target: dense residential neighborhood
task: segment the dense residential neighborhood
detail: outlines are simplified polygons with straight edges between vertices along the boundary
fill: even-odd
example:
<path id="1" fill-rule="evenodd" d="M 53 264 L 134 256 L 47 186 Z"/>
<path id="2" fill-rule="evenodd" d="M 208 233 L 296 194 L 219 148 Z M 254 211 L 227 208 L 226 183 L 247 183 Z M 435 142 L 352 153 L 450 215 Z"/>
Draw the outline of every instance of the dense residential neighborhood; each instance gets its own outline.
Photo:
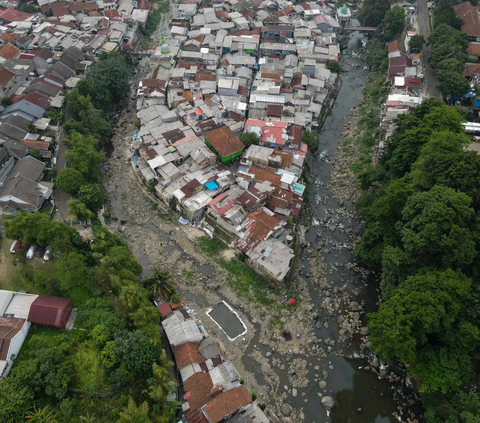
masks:
<path id="1" fill-rule="evenodd" d="M 0 421 L 186 423 L 406 422 L 447 423 L 473 422 L 480 414 L 480 397 L 475 376 L 480 342 L 477 302 L 480 147 L 480 7 L 473 2 L 409 0 L 404 2 L 365 0 L 360 2 L 267 0 L 100 0 L 96 1 L 8 0 L 0 4 Z"/>

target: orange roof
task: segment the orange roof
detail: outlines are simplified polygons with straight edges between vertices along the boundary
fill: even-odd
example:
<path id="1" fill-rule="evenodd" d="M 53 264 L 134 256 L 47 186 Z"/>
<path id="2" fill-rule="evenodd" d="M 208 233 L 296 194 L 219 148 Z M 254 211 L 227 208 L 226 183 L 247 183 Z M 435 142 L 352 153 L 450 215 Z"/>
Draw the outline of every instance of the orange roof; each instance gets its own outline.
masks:
<path id="1" fill-rule="evenodd" d="M 399 51 L 400 49 L 400 45 L 398 40 L 397 40 L 387 43 L 387 47 L 388 53 L 393 53 L 391 52 Z"/>
<path id="2" fill-rule="evenodd" d="M 216 79 L 215 75 L 214 74 L 206 73 L 197 73 L 195 79 L 196 82 L 205 81 L 215 81 Z"/>
<path id="3" fill-rule="evenodd" d="M 50 145 L 51 144 L 47 141 L 36 140 L 32 140 L 24 139 L 26 140 L 21 140 L 20 143 L 28 147 L 33 149 L 44 150 L 48 150 Z"/>
<path id="4" fill-rule="evenodd" d="M 182 95 L 186 100 L 187 101 L 193 101 L 193 93 L 190 91 L 184 91 L 183 93 L 182 91 Z"/>
<path id="5" fill-rule="evenodd" d="M 244 252 L 247 252 L 256 247 L 259 243 L 268 238 L 275 229 L 279 225 L 279 221 L 275 217 L 271 216 L 262 209 L 249 215 L 248 215 L 242 225 L 242 227 L 239 232 L 243 235 L 238 240 L 236 244 L 239 249 Z"/>
<path id="6" fill-rule="evenodd" d="M 15 73 L 12 72 L 3 67 L 1 68 L 0 69 L 0 85 L 1 87 L 5 87 L 10 80 L 15 76 Z"/>
<path id="7" fill-rule="evenodd" d="M 201 354 L 197 352 L 198 347 L 200 343 L 187 342 L 174 348 L 173 352 L 175 357 L 175 361 L 179 370 L 186 365 L 194 362 L 199 363 L 204 362 L 205 358 Z"/>
<path id="8" fill-rule="evenodd" d="M 412 59 L 413 60 L 421 60 L 422 58 L 422 53 L 415 53 L 417 54 L 413 54 Z"/>
<path id="9" fill-rule="evenodd" d="M 229 127 L 224 125 L 216 129 L 206 132 L 204 135 L 209 144 L 214 148 L 220 157 L 226 158 L 236 153 L 241 152 L 244 148 L 244 144 L 240 140 L 232 131 Z"/>
<path id="10" fill-rule="evenodd" d="M 13 58 L 17 55 L 20 50 L 20 49 L 10 43 L 8 43 L 0 49 L 0 56 L 7 60 L 9 60 Z"/>
<path id="11" fill-rule="evenodd" d="M 203 410 L 209 416 L 208 420 L 213 423 L 218 423 L 224 420 L 225 416 L 233 414 L 238 411 L 242 407 L 244 407 L 252 402 L 250 397 L 243 386 L 241 386 L 222 393 L 208 403 Z"/>
<path id="12" fill-rule="evenodd" d="M 0 39 L 8 43 L 15 41 L 18 37 L 16 35 L 8 33 L 5 33 L 0 36 Z"/>
<path id="13" fill-rule="evenodd" d="M 212 397 L 211 395 L 213 387 L 213 383 L 209 373 L 197 372 L 188 378 L 184 383 L 185 398 L 188 402 L 192 411 L 201 407 L 209 401 Z"/>
<path id="14" fill-rule="evenodd" d="M 463 24 L 461 27 L 461 31 L 472 37 L 480 37 L 480 24 L 478 18 L 478 13 L 480 10 L 480 6 L 474 6 L 468 1 L 453 6 L 455 12 L 457 17 L 463 20 Z"/>
<path id="15" fill-rule="evenodd" d="M 250 167 L 248 173 L 255 175 L 255 179 L 262 182 L 268 181 L 274 186 L 281 187 L 281 175 L 276 174 L 276 170 L 270 167 L 264 168 L 255 165 Z"/>
<path id="16" fill-rule="evenodd" d="M 480 43 L 469 43 L 468 49 L 467 50 L 467 54 L 471 56 L 478 56 L 476 55 L 480 54 Z"/>
<path id="17" fill-rule="evenodd" d="M 467 77 L 471 77 L 475 75 L 480 75 L 480 64 L 474 63 L 466 63 L 464 72 L 464 76 Z"/>

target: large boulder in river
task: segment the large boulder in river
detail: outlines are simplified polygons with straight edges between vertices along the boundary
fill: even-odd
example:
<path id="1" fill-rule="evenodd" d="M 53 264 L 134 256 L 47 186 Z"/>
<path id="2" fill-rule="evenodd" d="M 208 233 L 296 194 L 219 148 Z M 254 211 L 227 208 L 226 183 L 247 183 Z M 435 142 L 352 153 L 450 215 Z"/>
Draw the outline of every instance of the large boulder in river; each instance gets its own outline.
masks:
<path id="1" fill-rule="evenodd" d="M 322 398 L 321 402 L 324 407 L 328 409 L 333 408 L 335 405 L 335 401 L 332 397 L 328 396 L 326 396 Z"/>
<path id="2" fill-rule="evenodd" d="M 293 410 L 290 404 L 286 403 L 282 405 L 281 410 L 282 414 L 287 417 L 289 417 L 291 414 Z"/>

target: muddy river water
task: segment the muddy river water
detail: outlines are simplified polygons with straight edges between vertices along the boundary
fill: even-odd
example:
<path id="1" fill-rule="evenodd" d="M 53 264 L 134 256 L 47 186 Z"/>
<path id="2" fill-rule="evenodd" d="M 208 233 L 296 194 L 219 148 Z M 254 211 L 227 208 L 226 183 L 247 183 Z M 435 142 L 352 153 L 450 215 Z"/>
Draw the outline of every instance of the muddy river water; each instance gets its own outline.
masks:
<path id="1" fill-rule="evenodd" d="M 339 313 L 333 313 L 322 305 L 326 295 L 341 290 L 363 305 L 362 311 L 371 311 L 375 306 L 377 293 L 374 285 L 352 271 L 349 266 L 354 260 L 351 248 L 352 231 L 361 231 L 355 216 L 353 205 L 350 201 L 337 202 L 333 197 L 330 183 L 334 153 L 343 142 L 342 133 L 349 121 L 349 114 L 359 101 L 368 76 L 365 62 L 351 53 L 358 50 L 361 35 L 357 33 L 350 36 L 350 42 L 342 60 L 342 65 L 346 71 L 342 73 L 342 84 L 331 113 L 326 119 L 320 138 L 320 148 L 312 162 L 314 181 L 309 192 L 314 218 L 320 225 L 311 227 L 306 234 L 307 247 L 302 250 L 298 272 L 313 304 L 312 313 L 319 314 L 314 334 L 319 344 L 324 340 L 337 340 L 334 347 L 324 348 L 322 354 L 292 353 L 287 358 L 261 342 L 263 323 L 251 315 L 251 310 L 237 302 L 236 310 L 249 325 L 249 342 L 245 345 L 236 346 L 239 363 L 265 394 L 263 398 L 268 404 L 271 393 L 296 410 L 302 410 L 301 420 L 310 423 L 332 421 L 336 423 L 393 423 L 398 420 L 392 415 L 398 410 L 389 382 L 366 369 L 369 365 L 359 346 L 360 342 L 340 341 L 341 328 L 339 324 Z M 218 267 L 199 255 L 186 241 L 181 228 L 174 222 L 151 208 L 151 204 L 137 184 L 130 162 L 132 153 L 129 147 L 134 129 L 135 107 L 132 101 L 119 117 L 113 140 L 113 151 L 103 169 L 104 185 L 109 195 L 114 222 L 109 224 L 109 229 L 122 233 L 147 276 L 153 267 L 160 265 L 184 280 L 196 279 L 180 283 L 179 290 L 186 304 L 199 310 L 210 307 L 223 300 L 227 301 L 235 308 L 232 299 L 207 282 L 224 277 Z M 299 360 L 308 370 L 305 377 L 307 383 L 297 389 L 292 389 L 293 362 L 298 366 Z M 275 387 L 271 387 L 259 361 L 255 359 L 255 354 L 267 357 L 277 381 Z M 317 251 L 321 251 L 324 283 L 323 289 L 315 282 L 311 267 L 315 265 Z M 328 413 L 321 403 L 322 395 L 335 398 L 336 406 Z M 216 341 L 230 349 L 227 339 L 218 334 Z M 212 321 L 202 313 L 203 321 L 212 326 Z M 217 302 L 212 304 L 213 294 Z M 283 365 L 274 365 L 282 360 Z"/>

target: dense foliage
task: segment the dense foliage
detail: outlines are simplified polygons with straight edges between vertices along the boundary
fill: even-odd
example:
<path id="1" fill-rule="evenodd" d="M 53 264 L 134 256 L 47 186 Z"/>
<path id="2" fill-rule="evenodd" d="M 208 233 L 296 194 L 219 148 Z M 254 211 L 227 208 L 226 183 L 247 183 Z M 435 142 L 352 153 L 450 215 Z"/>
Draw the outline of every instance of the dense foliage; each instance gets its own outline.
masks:
<path id="1" fill-rule="evenodd" d="M 437 87 L 446 99 L 450 99 L 454 96 L 462 96 L 469 91 L 469 84 L 463 73 L 467 57 L 468 39 L 466 34 L 461 32 L 443 19 L 441 20 L 435 20 L 435 27 L 428 39 L 428 43 L 432 45 L 431 52 L 428 59 L 429 63 L 436 72 L 439 82 Z M 435 13 L 439 12 L 440 9 L 436 9 Z M 454 13 L 450 3 L 451 11 Z"/>
<path id="2" fill-rule="evenodd" d="M 56 421 L 82 422 L 87 412 L 97 421 L 108 422 L 125 421 L 125 415 L 131 408 L 129 404 L 122 414 L 121 407 L 139 400 L 147 411 L 143 421 L 165 423 L 173 417 L 176 404 L 167 404 L 166 395 L 176 389 L 169 372 L 171 365 L 161 352 L 161 339 L 158 327 L 160 313 L 150 300 L 149 290 L 143 288 L 139 277 L 141 269 L 123 241 L 103 227 L 93 226 L 93 240 L 84 241 L 77 231 L 63 223 L 50 221 L 45 213 L 24 213 L 5 223 L 6 236 L 52 247 L 52 259 L 36 269 L 24 264 L 19 269 L 21 277 L 18 288 L 40 293 L 70 297 L 79 311 L 75 327 L 80 330 L 67 331 L 33 326 L 9 376 L 0 383 L 0 422 L 21 422 L 34 405 L 38 412 L 49 406 L 49 413 L 57 416 Z M 106 394 L 104 398 L 97 397 L 98 393 Z"/>
<path id="3" fill-rule="evenodd" d="M 405 364 L 410 376 L 418 381 L 423 397 L 428 423 L 477 421 L 467 417 L 478 412 L 479 399 L 472 393 L 462 391 L 472 380 L 479 357 L 480 337 L 478 305 L 480 294 L 478 252 L 480 248 L 480 230 L 477 216 L 480 211 L 480 191 L 478 184 L 480 173 L 480 157 L 477 153 L 464 149 L 468 142 L 461 124 L 463 117 L 455 108 L 450 108 L 435 100 L 426 100 L 409 114 L 401 115 L 397 120 L 397 127 L 379 164 L 375 167 L 366 167 L 360 177 L 364 191 L 357 210 L 366 221 L 362 242 L 356 247 L 356 254 L 363 262 L 382 269 L 381 287 L 384 300 L 378 311 L 371 316 L 369 327 L 372 346 L 382 359 L 389 363 L 399 362 Z"/>

